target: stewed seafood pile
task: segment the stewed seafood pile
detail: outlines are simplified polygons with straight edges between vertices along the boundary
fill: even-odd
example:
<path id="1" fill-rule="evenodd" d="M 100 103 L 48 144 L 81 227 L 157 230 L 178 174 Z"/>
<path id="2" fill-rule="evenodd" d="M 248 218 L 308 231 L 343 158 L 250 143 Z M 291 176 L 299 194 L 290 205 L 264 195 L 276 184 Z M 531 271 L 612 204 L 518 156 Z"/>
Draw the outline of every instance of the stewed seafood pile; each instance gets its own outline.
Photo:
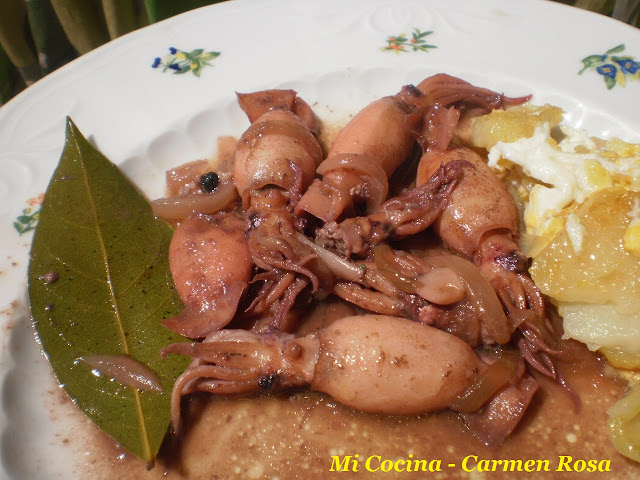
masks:
<path id="1" fill-rule="evenodd" d="M 554 363 L 563 353 L 558 316 L 528 275 L 528 259 L 518 247 L 520 218 L 511 193 L 486 162 L 486 151 L 469 146 L 469 126 L 476 117 L 525 103 L 531 97 L 511 98 L 441 73 L 367 105 L 340 131 L 325 155 L 318 139 L 320 127 L 311 107 L 292 90 L 270 90 L 238 95 L 238 102 L 252 123 L 238 140 L 221 138 L 219 163 L 193 162 L 168 172 L 168 197 L 154 202 L 155 213 L 177 224 L 170 250 L 170 265 L 177 291 L 186 306 L 180 315 L 166 320 L 164 326 L 193 340 L 165 347 L 163 356 L 176 353 L 193 357 L 191 365 L 176 382 L 172 396 L 173 427 L 179 432 L 181 397 L 199 391 L 220 395 L 249 394 L 304 387 L 323 392 L 353 409 L 388 414 L 416 414 L 448 409 L 458 412 L 471 431 L 487 445 L 500 445 L 520 421 L 538 388 L 537 374 L 553 378 L 571 391 Z M 315 315 L 331 303 L 333 315 Z"/>

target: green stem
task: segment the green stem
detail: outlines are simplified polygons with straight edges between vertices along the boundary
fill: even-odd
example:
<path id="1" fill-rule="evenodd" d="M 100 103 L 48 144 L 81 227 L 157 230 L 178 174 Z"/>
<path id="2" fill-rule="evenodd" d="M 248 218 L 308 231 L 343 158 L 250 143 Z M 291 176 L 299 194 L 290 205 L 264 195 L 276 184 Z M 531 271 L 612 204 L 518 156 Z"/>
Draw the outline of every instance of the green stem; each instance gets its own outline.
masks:
<path id="1" fill-rule="evenodd" d="M 150 23 L 154 23 L 184 12 L 207 5 L 218 3 L 223 0 L 182 0 L 178 1 L 174 0 L 144 0 L 144 3 Z"/>
<path id="2" fill-rule="evenodd" d="M 132 31 L 138 27 L 135 8 L 133 0 L 102 0 L 102 5 L 108 29 L 111 39 L 116 38 Z"/>
<path id="3" fill-rule="evenodd" d="M 0 106 L 8 101 L 12 97 L 13 91 L 13 80 L 11 70 L 13 65 L 2 48 L 0 46 Z"/>
<path id="4" fill-rule="evenodd" d="M 0 0 L 0 44 L 13 64 L 17 67 L 27 84 L 31 84 L 42 76 L 35 54 L 32 47 L 27 26 L 27 12 L 24 0 Z"/>
<path id="5" fill-rule="evenodd" d="M 64 64 L 72 60 L 77 56 L 72 46 L 66 36 L 56 16 L 52 6 L 49 0 L 26 0 L 29 22 L 36 49 L 38 56 L 38 61 L 44 73 L 47 74 Z"/>
<path id="6" fill-rule="evenodd" d="M 74 48 L 81 54 L 86 53 L 109 41 L 109 37 L 102 12 L 99 5 L 90 0 L 51 0 L 55 12 L 66 34 Z"/>
<path id="7" fill-rule="evenodd" d="M 614 0 L 576 0 L 573 6 L 583 9 L 603 14 L 608 15 L 610 14 L 613 8 Z"/>

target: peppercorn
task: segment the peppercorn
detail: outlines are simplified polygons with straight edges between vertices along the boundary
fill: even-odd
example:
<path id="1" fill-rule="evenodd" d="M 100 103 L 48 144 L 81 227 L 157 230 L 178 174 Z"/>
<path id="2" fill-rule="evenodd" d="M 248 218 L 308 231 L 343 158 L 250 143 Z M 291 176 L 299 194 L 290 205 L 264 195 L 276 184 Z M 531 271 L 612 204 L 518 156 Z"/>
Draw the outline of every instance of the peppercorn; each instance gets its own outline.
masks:
<path id="1" fill-rule="evenodd" d="M 219 178 L 216 172 L 211 171 L 211 172 L 206 173 L 200 177 L 199 182 L 201 187 L 204 192 L 209 193 L 213 192 L 219 184 Z"/>

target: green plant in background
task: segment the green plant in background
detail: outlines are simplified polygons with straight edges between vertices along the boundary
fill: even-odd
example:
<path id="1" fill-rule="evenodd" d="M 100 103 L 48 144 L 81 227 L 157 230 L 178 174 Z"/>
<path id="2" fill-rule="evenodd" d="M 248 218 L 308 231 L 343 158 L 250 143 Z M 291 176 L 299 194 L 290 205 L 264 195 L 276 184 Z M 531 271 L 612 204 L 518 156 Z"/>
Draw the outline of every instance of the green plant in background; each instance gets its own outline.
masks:
<path id="1" fill-rule="evenodd" d="M 115 38 L 147 25 L 195 8 L 217 3 L 222 0 L 0 0 L 0 87 L 0 106 L 17 92 L 69 61 Z M 188 69 L 197 75 L 209 59 L 199 55 L 193 67 Z"/>
<path id="2" fill-rule="evenodd" d="M 144 0 L 145 9 L 150 23 L 154 23 L 193 9 L 217 3 L 223 0 L 212 1 L 210 0 L 183 0 L 179 1 L 173 0 Z"/>
<path id="3" fill-rule="evenodd" d="M 217 3 L 223 0 L 0 0 L 0 45 L 7 57 L 0 52 L 0 105 L 11 95 L 79 55 L 83 54 L 117 37 L 144 26 L 196 8 Z M 640 3 L 636 0 L 552 0 L 558 2 L 610 16 L 639 27 Z M 426 44 L 425 38 L 430 32 L 414 31 L 412 35 L 393 37 L 382 50 L 398 53 L 409 51 L 427 51 L 435 46 Z M 190 64 L 188 71 L 180 64 L 180 74 L 191 70 L 196 75 L 197 67 Z"/>
<path id="4" fill-rule="evenodd" d="M 25 84 L 29 85 L 39 79 L 42 75 L 33 47 L 32 39 L 26 24 L 27 12 L 26 3 L 22 0 L 0 0 L 0 44 L 15 67 L 20 73 Z"/>
<path id="5" fill-rule="evenodd" d="M 26 0 L 27 11 L 28 15 L 28 24 L 30 28 L 39 64 L 43 74 L 47 74 L 73 59 L 76 55 L 75 51 L 55 15 L 53 7 L 50 0 Z"/>
<path id="6" fill-rule="evenodd" d="M 109 2 L 100 2 L 89 0 L 50 0 L 56 15 L 62 26 L 67 37 L 78 53 L 82 54 L 86 53 L 110 40 L 106 19 L 101 3 L 111 3 Z M 127 0 L 122 0 L 121 5 L 125 6 L 129 3 Z"/>
<path id="7" fill-rule="evenodd" d="M 110 38 L 116 38 L 132 31 L 138 28 L 138 24 L 137 7 L 135 2 L 131 0 L 103 0 L 102 3 L 106 23 Z"/>
<path id="8" fill-rule="evenodd" d="M 0 47 L 0 105 L 1 105 L 10 99 L 13 93 L 12 90 L 12 68 L 13 66 L 10 61 L 4 50 Z"/>

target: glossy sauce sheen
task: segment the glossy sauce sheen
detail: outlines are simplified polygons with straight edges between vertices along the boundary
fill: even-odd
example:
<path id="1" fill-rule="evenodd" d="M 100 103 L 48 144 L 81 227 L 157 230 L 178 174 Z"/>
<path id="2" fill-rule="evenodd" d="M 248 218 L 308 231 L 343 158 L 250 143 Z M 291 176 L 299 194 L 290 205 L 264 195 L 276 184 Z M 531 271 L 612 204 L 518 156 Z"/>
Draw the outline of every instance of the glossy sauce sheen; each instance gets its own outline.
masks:
<path id="1" fill-rule="evenodd" d="M 604 363 L 580 345 L 572 368 L 562 364 L 561 369 L 582 400 L 582 409 L 577 413 L 569 395 L 558 385 L 537 376 L 541 386 L 522 422 L 498 450 L 490 450 L 475 439 L 455 413 L 447 412 L 416 416 L 390 416 L 358 412 L 338 403 L 327 395 L 311 392 L 239 398 L 214 398 L 206 395 L 196 396 L 185 402 L 185 434 L 179 439 L 168 437 L 152 470 L 148 471 L 143 462 L 122 450 L 76 409 L 61 390 L 54 394 L 63 398 L 51 416 L 66 415 L 74 419 L 74 430 L 60 435 L 61 442 L 76 453 L 78 460 L 75 470 L 75 478 L 138 480 L 291 479 L 373 478 L 388 479 L 441 479 L 456 478 L 477 480 L 530 479 L 576 479 L 637 480 L 640 476 L 640 466 L 618 454 L 608 437 L 606 410 L 625 394 L 626 384 L 604 373 Z M 462 460 L 469 455 L 488 460 L 549 460 L 551 471 L 536 473 L 495 471 L 482 473 L 462 471 Z M 372 455 L 391 460 L 410 459 L 417 460 L 441 460 L 441 472 L 368 472 L 365 467 L 366 459 Z M 599 473 L 555 472 L 561 455 L 570 455 L 575 460 L 611 460 L 611 472 Z M 331 472 L 332 456 L 343 458 L 358 455 L 358 472 Z M 322 128 L 322 145 L 325 153 L 342 126 L 336 124 Z M 354 314 L 349 310 L 336 316 Z"/>
<path id="2" fill-rule="evenodd" d="M 456 414 L 447 412 L 417 416 L 388 416 L 356 412 L 335 402 L 325 395 L 303 392 L 293 394 L 237 399 L 195 397 L 188 402 L 185 435 L 173 445 L 171 438 L 166 442 L 154 468 L 148 472 L 142 462 L 120 450 L 67 401 L 62 407 L 67 414 L 78 418 L 76 431 L 67 433 L 63 442 L 78 453 L 79 462 L 76 468 L 76 478 L 139 480 L 152 479 L 190 479 L 194 480 L 267 478 L 271 479 L 390 478 L 410 479 L 427 478 L 511 479 L 530 478 L 555 479 L 640 479 L 640 466 L 619 455 L 609 440 L 606 423 L 606 409 L 624 394 L 625 385 L 603 374 L 603 364 L 585 349 L 580 348 L 575 369 L 562 368 L 582 399 L 582 410 L 574 413 L 571 399 L 560 387 L 540 378 L 541 386 L 523 422 L 503 446 L 493 452 L 479 443 L 467 430 Z M 536 473 L 514 472 L 463 472 L 462 460 L 469 455 L 476 455 L 478 459 L 529 460 L 549 460 L 551 471 Z M 367 456 L 380 456 L 382 460 L 408 459 L 410 454 L 413 459 L 441 460 L 442 472 L 369 472 L 364 468 Z M 555 472 L 560 455 L 570 455 L 574 460 L 611 460 L 611 473 Z M 332 456 L 357 455 L 359 459 L 358 471 L 346 473 L 330 472 Z"/>
<path id="3" fill-rule="evenodd" d="M 448 411 L 426 415 L 389 416 L 355 411 L 320 393 L 304 392 L 244 398 L 214 398 L 206 395 L 194 396 L 185 402 L 184 434 L 178 439 L 168 436 L 153 469 L 148 471 L 145 464 L 119 447 L 79 411 L 61 389 L 51 391 L 51 420 L 67 417 L 74 428 L 56 434 L 63 448 L 72 450 L 77 461 L 73 479 L 128 480 L 298 479 L 367 478 L 396 479 L 431 479 L 458 478 L 480 480 L 533 478 L 550 479 L 640 479 L 640 465 L 626 459 L 617 453 L 608 436 L 606 410 L 625 394 L 625 384 L 603 374 L 603 364 L 583 347 L 573 369 L 563 368 L 566 376 L 581 397 L 582 409 L 575 413 L 572 400 L 563 389 L 543 378 L 537 377 L 541 385 L 523 421 L 498 450 L 490 450 L 473 437 L 456 414 Z M 462 471 L 462 461 L 472 454 L 480 460 L 549 460 L 551 471 L 536 473 L 494 471 L 484 473 Z M 368 472 L 365 466 L 366 458 L 379 455 L 380 460 L 441 460 L 441 472 Z M 597 473 L 555 472 L 559 455 L 570 455 L 575 460 L 611 460 L 611 472 Z M 330 472 L 333 457 L 343 458 L 358 455 L 358 471 Z M 324 125 L 320 141 L 325 153 L 342 126 L 338 125 Z M 370 465 L 374 468 L 379 466 L 375 459 Z"/>

